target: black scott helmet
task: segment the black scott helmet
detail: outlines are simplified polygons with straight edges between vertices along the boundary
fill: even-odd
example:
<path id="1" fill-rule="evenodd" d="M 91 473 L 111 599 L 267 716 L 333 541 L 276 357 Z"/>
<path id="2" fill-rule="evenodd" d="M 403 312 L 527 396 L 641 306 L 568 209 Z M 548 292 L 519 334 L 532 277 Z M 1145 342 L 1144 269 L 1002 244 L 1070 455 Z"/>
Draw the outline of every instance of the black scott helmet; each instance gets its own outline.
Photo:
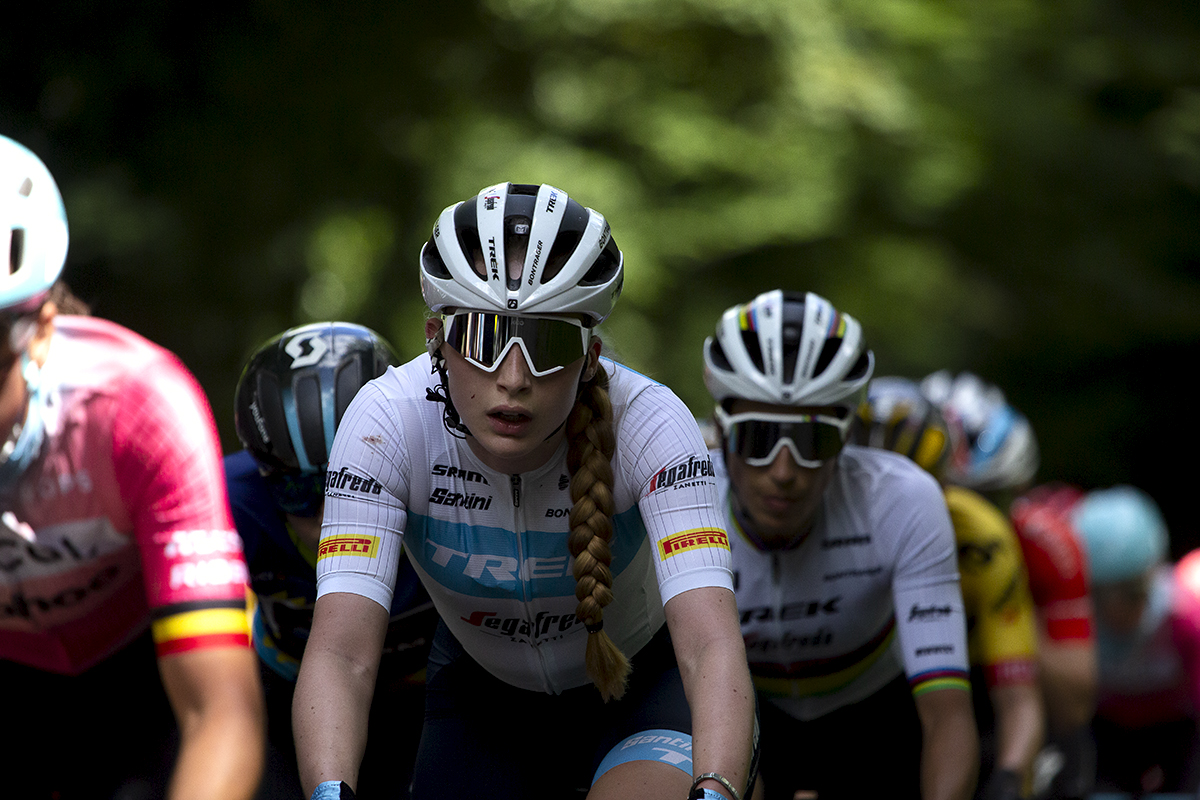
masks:
<path id="1" fill-rule="evenodd" d="M 323 478 L 337 427 L 348 405 L 360 388 L 400 361 L 391 346 L 378 334 L 363 326 L 342 322 L 319 322 L 290 329 L 266 341 L 252 355 L 239 380 L 235 395 L 235 429 L 240 440 L 255 458 L 285 511 L 303 516 L 315 514 L 323 495 Z"/>

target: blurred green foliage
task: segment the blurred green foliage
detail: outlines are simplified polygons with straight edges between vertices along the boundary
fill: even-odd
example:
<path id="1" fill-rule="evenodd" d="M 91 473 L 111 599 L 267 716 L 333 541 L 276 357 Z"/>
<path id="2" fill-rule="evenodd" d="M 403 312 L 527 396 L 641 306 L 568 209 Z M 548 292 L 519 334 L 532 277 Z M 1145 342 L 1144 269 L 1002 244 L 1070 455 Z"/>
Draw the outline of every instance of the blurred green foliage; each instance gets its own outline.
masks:
<path id="1" fill-rule="evenodd" d="M 1138 482 L 1163 504 L 1180 543 L 1200 540 L 1185 503 L 1194 469 L 1178 466 L 1200 443 L 1187 425 L 1165 425 L 1200 349 L 1200 11 L 1187 0 L 1072 0 L 1054 5 L 1023 0 L 504 0 L 337 4 L 257 0 L 183 8 L 134 1 L 115 8 L 69 1 L 22 7 L 1 37 L 0 129 L 41 153 L 62 185 L 72 230 L 68 279 L 97 310 L 176 350 L 203 381 L 230 449 L 233 384 L 250 349 L 287 326 L 322 318 L 350 318 L 381 330 L 407 356 L 423 348 L 415 259 L 440 209 L 496 181 L 552 182 L 607 216 L 628 266 L 625 295 L 603 334 L 629 364 L 673 386 L 699 415 L 709 408 L 701 380 L 700 345 L 724 308 L 772 287 L 816 290 L 864 323 L 882 374 L 922 375 L 937 368 L 970 369 L 999 384 L 1033 421 L 1045 450 L 1042 475 L 1093 485 Z"/>

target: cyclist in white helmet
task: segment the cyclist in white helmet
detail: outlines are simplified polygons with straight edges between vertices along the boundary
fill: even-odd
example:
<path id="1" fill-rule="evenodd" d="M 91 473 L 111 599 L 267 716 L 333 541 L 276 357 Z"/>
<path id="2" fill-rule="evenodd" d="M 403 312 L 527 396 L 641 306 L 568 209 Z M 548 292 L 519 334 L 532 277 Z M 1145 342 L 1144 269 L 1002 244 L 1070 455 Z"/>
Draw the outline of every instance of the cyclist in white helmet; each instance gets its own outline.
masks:
<path id="1" fill-rule="evenodd" d="M 704 347 L 705 382 L 716 403 L 714 414 L 723 442 L 713 454 L 724 496 L 742 631 L 760 701 L 763 782 L 768 800 L 790 800 L 796 790 L 816 791 L 820 799 L 872 797 L 970 798 L 975 783 L 979 749 L 969 690 L 965 624 L 951 520 L 937 482 L 909 459 L 892 452 L 845 444 L 853 418 L 864 397 L 874 364 L 858 322 L 818 296 L 776 290 L 727 310 Z"/>
<path id="2" fill-rule="evenodd" d="M 302 781 L 315 798 L 352 797 L 401 545 L 441 615 L 427 674 L 425 724 L 411 788 L 412 797 L 562 798 L 585 792 L 589 798 L 743 798 L 753 781 L 754 699 L 737 621 L 727 543 L 710 462 L 692 414 L 668 389 L 600 356 L 600 341 L 592 330 L 608 316 L 621 288 L 624 262 L 603 217 L 553 186 L 500 183 L 444 210 L 420 256 L 422 292 L 434 316 L 425 323 L 430 352 L 371 382 L 356 395 L 338 428 L 329 464 L 313 629 L 300 670 L 293 713 Z"/>
<path id="3" fill-rule="evenodd" d="M 1009 403 L 1001 389 L 970 372 L 961 372 L 956 375 L 941 369 L 923 379 L 920 385 L 922 393 L 941 411 L 950 427 L 951 449 L 942 474 L 947 483 L 968 488 L 987 496 L 1003 510 L 1007 510 L 1016 496 L 1030 487 L 1040 465 L 1040 453 L 1035 435 L 1028 419 Z"/>
<path id="4" fill-rule="evenodd" d="M 0 681 L 33 705 L 5 738 L 4 797 L 110 798 L 140 791 L 175 798 L 250 798 L 258 785 L 264 749 L 262 697 L 246 614 L 247 572 L 224 488 L 219 441 L 207 401 L 195 379 L 174 356 L 121 326 L 77 313 L 86 309 L 59 280 L 68 247 L 67 221 L 57 186 L 43 163 L 23 145 L 0 135 L 0 250 L 8 260 L 0 275 L 0 551 Z M 177 758 L 169 744 L 178 735 Z"/>

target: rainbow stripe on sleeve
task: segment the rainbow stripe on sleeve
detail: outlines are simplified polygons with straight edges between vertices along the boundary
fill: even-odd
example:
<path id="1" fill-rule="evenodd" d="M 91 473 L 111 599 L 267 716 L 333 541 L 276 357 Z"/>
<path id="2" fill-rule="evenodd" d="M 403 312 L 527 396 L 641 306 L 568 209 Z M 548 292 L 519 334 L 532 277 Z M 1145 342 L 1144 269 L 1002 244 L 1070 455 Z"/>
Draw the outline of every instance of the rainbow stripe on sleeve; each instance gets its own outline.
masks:
<path id="1" fill-rule="evenodd" d="M 223 647 L 250 647 L 250 625 L 245 601 L 225 601 L 213 603 L 191 603 L 174 605 L 157 611 L 151 627 L 157 657 L 203 649 Z"/>
<path id="2" fill-rule="evenodd" d="M 919 673 L 909 678 L 910 689 L 914 697 L 933 691 L 944 689 L 958 689 L 970 691 L 969 674 L 964 670 L 956 668 L 938 668 Z"/>

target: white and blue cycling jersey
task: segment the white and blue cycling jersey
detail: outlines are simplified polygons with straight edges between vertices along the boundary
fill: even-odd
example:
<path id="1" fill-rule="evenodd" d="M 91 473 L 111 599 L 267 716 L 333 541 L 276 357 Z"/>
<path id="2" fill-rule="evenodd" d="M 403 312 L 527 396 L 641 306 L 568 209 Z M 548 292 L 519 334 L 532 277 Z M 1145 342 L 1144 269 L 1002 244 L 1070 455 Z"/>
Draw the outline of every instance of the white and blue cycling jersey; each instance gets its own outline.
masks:
<path id="1" fill-rule="evenodd" d="M 565 442 L 543 467 L 517 475 L 499 473 L 482 464 L 464 439 L 448 433 L 443 423 L 443 407 L 426 396 L 439 383 L 425 354 L 371 382 L 356 395 L 340 424 L 329 463 L 324 524 L 317 563 L 319 595 L 350 591 L 389 607 L 403 548 L 445 622 L 466 652 L 491 674 L 517 688 L 556 693 L 589 683 L 584 660 L 586 631 L 574 614 L 578 602 L 568 546 L 570 499 Z M 604 629 L 629 656 L 647 644 L 665 621 L 664 603 L 685 590 L 711 586 L 732 589 L 728 542 L 711 461 L 690 411 L 668 388 L 608 360 L 614 431 L 613 601 L 604 610 Z"/>

